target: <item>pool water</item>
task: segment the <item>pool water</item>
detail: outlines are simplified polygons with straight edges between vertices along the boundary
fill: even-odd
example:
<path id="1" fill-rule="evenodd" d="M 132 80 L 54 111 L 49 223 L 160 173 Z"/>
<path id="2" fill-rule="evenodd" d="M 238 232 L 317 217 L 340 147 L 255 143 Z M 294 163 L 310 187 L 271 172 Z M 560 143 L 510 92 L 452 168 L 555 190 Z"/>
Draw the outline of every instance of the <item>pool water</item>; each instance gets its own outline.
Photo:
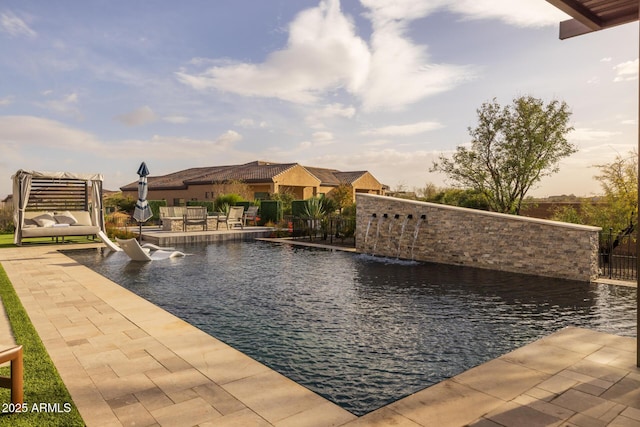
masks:
<path id="1" fill-rule="evenodd" d="M 636 289 L 536 277 L 438 264 L 392 261 L 363 255 L 257 242 L 228 242 L 221 244 L 179 247 L 188 257 L 142 263 L 130 262 L 124 253 L 98 249 L 66 252 L 69 256 L 137 294 L 356 414 L 361 415 L 448 378 L 567 326 L 577 326 L 620 335 L 636 336 Z"/>

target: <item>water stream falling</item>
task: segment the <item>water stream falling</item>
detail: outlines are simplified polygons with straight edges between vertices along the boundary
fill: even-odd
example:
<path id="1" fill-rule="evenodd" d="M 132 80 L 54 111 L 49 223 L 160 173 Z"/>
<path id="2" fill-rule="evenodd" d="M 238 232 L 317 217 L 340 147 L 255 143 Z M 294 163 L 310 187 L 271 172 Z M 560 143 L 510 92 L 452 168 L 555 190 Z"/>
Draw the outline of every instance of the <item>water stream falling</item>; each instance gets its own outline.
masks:
<path id="1" fill-rule="evenodd" d="M 368 222 L 365 235 L 364 246 L 366 249 L 366 245 L 368 238 L 370 227 L 373 220 L 377 215 L 374 213 L 373 213 Z"/>
<path id="2" fill-rule="evenodd" d="M 375 255 L 376 251 L 377 244 L 379 239 L 380 228 L 381 222 L 389 215 L 385 214 L 383 216 L 379 218 L 376 230 L 376 236 L 375 241 L 373 246 L 372 255 Z"/>
<path id="3" fill-rule="evenodd" d="M 400 253 L 402 238 L 404 234 L 406 226 L 408 222 L 412 217 L 412 215 L 408 215 L 404 220 L 401 227 L 401 230 L 398 242 L 398 246 L 397 251 L 396 258 L 399 258 L 400 254 Z"/>
<path id="4" fill-rule="evenodd" d="M 425 221 L 426 219 L 426 215 L 421 215 L 417 223 L 416 224 L 414 231 L 413 240 L 411 248 L 411 260 L 414 260 L 414 249 L 419 233 L 421 223 Z"/>
<path id="5" fill-rule="evenodd" d="M 387 246 L 387 250 L 390 254 L 391 250 L 392 235 L 391 233 L 394 222 L 395 221 L 389 221 L 388 233 Z M 397 220 L 399 217 L 398 213 L 397 215 L 396 213 L 393 218 L 393 219 Z"/>

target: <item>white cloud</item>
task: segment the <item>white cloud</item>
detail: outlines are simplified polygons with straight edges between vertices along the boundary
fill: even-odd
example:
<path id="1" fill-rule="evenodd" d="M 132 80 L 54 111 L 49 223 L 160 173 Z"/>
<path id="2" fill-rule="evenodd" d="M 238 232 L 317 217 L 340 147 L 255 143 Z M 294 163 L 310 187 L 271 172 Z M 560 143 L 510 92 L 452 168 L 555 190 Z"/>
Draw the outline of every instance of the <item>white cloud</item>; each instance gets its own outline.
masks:
<path id="1" fill-rule="evenodd" d="M 37 104 L 49 110 L 62 115 L 74 117 L 77 119 L 83 118 L 77 106 L 79 101 L 79 97 L 77 93 L 73 92 L 56 99 L 52 99 L 39 104 Z M 46 91 L 42 94 L 49 96 L 53 94 L 53 91 Z"/>
<path id="2" fill-rule="evenodd" d="M 431 95 L 448 90 L 473 77 L 475 72 L 469 67 L 430 63 L 424 46 L 414 44 L 405 34 L 408 25 L 411 21 L 423 16 L 435 8 L 427 2 L 415 2 L 407 0 L 389 5 L 378 0 L 363 0 L 364 6 L 368 8 L 367 16 L 373 23 L 374 28 L 369 47 L 363 39 L 356 35 L 353 22 L 341 12 L 339 0 L 323 0 L 318 7 L 304 10 L 290 23 L 288 43 L 284 49 L 271 53 L 263 63 L 226 63 L 210 66 L 208 61 L 199 58 L 190 65 L 205 65 L 210 67 L 200 72 L 191 72 L 185 69 L 175 73 L 179 81 L 197 90 L 217 89 L 247 96 L 272 97 L 303 104 L 313 104 L 322 100 L 324 96 L 342 88 L 358 98 L 366 110 L 390 109 L 396 110 Z"/>
<path id="3" fill-rule="evenodd" d="M 313 139 L 317 146 L 318 145 L 323 145 L 335 143 L 334 136 L 331 132 L 321 131 L 323 132 L 314 132 L 312 135 Z"/>
<path id="4" fill-rule="evenodd" d="M 139 126 L 154 122 L 157 120 L 157 116 L 149 106 L 145 106 L 137 109 L 133 111 L 116 117 L 117 120 L 126 125 L 131 127 L 135 126 Z"/>
<path id="5" fill-rule="evenodd" d="M 33 30 L 21 19 L 11 12 L 7 12 L 0 14 L 0 30 L 9 34 L 10 36 L 15 37 L 24 36 L 28 38 L 33 38 L 37 37 L 37 33 Z"/>
<path id="6" fill-rule="evenodd" d="M 53 147 L 57 150 L 85 151 L 89 149 L 101 148 L 101 144 L 95 136 L 89 133 L 69 127 L 63 123 L 53 120 L 30 116 L 0 116 L 0 140 L 5 144 L 17 144 L 25 148 L 30 147 L 44 147 L 48 148 Z"/>
<path id="7" fill-rule="evenodd" d="M 163 118 L 163 122 L 164 121 L 175 124 L 184 124 L 190 122 L 190 120 L 188 117 L 179 115 L 174 115 L 172 116 L 167 116 Z"/>
<path id="8" fill-rule="evenodd" d="M 441 128 L 444 126 L 438 122 L 426 121 L 411 124 L 401 125 L 392 125 L 361 132 L 362 135 L 371 136 L 409 136 L 427 132 Z"/>
<path id="9" fill-rule="evenodd" d="M 567 139 L 575 143 L 586 142 L 596 142 L 607 141 L 616 136 L 621 134 L 619 132 L 615 132 L 595 129 L 589 128 L 576 128 L 569 133 Z"/>
<path id="10" fill-rule="evenodd" d="M 638 80 L 638 73 L 639 61 L 637 57 L 635 60 L 621 63 L 613 67 L 616 72 L 616 77 L 614 78 L 614 82 L 631 81 Z"/>
<path id="11" fill-rule="evenodd" d="M 454 2 L 449 2 L 448 9 L 462 15 L 467 19 L 471 20 L 488 19 L 497 19 L 514 26 L 521 27 L 540 27 L 552 25 L 557 25 L 560 21 L 568 19 L 567 15 L 547 2 L 538 0 L 458 0 Z"/>
<path id="12" fill-rule="evenodd" d="M 245 128 L 257 128 L 264 129 L 268 127 L 269 126 L 267 122 L 265 121 L 259 121 L 259 122 L 253 119 L 249 118 L 243 118 L 241 119 L 236 121 L 235 125 Z"/>
<path id="13" fill-rule="evenodd" d="M 365 111 L 385 109 L 397 110 L 431 95 L 437 94 L 452 89 L 464 81 L 472 79 L 475 73 L 471 67 L 429 63 L 426 47 L 414 44 L 404 33 L 410 20 L 393 21 L 383 18 L 373 17 L 374 31 L 371 38 L 372 58 L 368 77 L 365 87 L 359 92 Z"/>
<path id="14" fill-rule="evenodd" d="M 3 98 L 0 98 L 0 106 L 7 106 L 12 104 L 13 102 L 13 96 L 7 96 Z"/>
<path id="15" fill-rule="evenodd" d="M 318 101 L 321 93 L 343 87 L 350 91 L 356 90 L 364 83 L 368 67 L 369 53 L 365 42 L 355 35 L 354 25 L 340 10 L 339 0 L 321 1 L 318 7 L 305 10 L 298 15 L 290 25 L 287 48 L 271 53 L 262 64 L 236 63 L 214 66 L 198 74 L 191 74 L 185 71 L 176 73 L 179 80 L 195 89 L 218 89 L 246 96 L 273 97 L 297 103 L 309 104 Z"/>
<path id="16" fill-rule="evenodd" d="M 339 103 L 333 103 L 316 110 L 305 117 L 305 121 L 311 128 L 325 128 L 325 121 L 334 118 L 342 118 L 349 119 L 354 117 L 356 110 L 354 106 L 345 106 Z"/>

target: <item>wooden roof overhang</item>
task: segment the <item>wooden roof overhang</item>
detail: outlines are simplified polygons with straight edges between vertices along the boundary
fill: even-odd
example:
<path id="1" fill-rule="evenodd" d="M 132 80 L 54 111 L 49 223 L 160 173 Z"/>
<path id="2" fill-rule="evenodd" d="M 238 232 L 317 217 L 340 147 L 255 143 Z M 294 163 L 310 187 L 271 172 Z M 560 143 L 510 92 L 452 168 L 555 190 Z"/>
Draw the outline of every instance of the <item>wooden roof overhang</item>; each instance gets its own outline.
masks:
<path id="1" fill-rule="evenodd" d="M 551 4 L 574 18 L 560 23 L 560 39 L 564 39 L 632 22 L 638 20 L 639 0 L 546 0 Z"/>

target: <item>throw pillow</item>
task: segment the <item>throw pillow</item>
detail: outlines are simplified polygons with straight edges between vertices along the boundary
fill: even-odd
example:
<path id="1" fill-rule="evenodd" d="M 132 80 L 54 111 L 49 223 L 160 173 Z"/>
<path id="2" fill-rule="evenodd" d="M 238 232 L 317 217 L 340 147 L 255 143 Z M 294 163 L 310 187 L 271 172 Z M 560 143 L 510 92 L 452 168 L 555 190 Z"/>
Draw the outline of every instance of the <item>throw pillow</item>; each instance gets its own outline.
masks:
<path id="1" fill-rule="evenodd" d="M 66 212 L 57 213 L 54 217 L 55 221 L 59 224 L 64 224 L 73 225 L 77 223 L 77 222 L 76 218 L 68 211 L 64 211 Z"/>

